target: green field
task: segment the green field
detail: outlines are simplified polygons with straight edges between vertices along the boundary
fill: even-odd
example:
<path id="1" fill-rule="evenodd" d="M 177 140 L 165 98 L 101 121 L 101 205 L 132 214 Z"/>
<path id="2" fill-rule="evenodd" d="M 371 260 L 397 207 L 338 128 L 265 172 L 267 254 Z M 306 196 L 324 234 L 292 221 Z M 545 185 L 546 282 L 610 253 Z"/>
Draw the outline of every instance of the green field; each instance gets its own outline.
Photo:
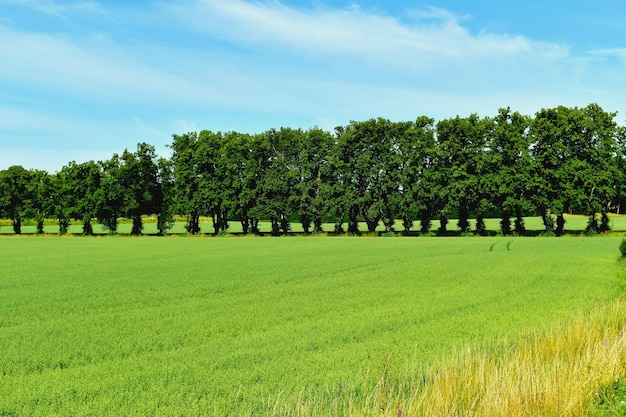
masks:
<path id="1" fill-rule="evenodd" d="M 569 318 L 576 311 L 587 310 L 624 292 L 618 247 L 621 237 L 568 238 L 356 238 L 352 237 L 232 238 L 189 237 L 49 238 L 3 236 L 0 245 L 0 416 L 98 416 L 271 415 L 276 405 L 287 409 L 300 398 L 331 405 L 372 388 L 389 365 L 388 378 L 398 381 L 416 377 L 427 364 L 448 354 L 454 347 L 469 344 L 480 345 L 499 339 L 520 340 L 533 331 L 551 328 Z"/>

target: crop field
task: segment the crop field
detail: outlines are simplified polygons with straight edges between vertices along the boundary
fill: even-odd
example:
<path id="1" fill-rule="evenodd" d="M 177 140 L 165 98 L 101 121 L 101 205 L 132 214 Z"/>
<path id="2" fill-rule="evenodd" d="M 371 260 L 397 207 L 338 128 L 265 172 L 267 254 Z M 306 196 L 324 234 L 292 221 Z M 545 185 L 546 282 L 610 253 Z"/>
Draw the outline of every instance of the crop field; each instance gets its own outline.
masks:
<path id="1" fill-rule="evenodd" d="M 418 381 L 426 368 L 465 346 L 497 346 L 503 338 L 514 344 L 525 340 L 530 333 L 546 331 L 569 320 L 575 313 L 588 311 L 623 294 L 624 278 L 617 248 L 622 237 L 539 238 L 479 237 L 451 238 L 263 237 L 68 237 L 62 238 L 2 236 L 0 244 L 0 416 L 176 416 L 295 415 L 302 404 L 341 415 L 350 407 L 366 406 L 369 397 L 382 378 L 401 387 L 403 381 Z"/>

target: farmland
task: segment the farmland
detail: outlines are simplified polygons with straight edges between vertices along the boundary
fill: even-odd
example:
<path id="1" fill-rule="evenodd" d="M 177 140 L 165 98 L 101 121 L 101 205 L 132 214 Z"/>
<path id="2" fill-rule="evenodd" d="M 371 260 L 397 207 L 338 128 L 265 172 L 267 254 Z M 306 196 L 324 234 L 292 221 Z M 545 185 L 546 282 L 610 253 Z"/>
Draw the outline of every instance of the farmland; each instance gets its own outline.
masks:
<path id="1" fill-rule="evenodd" d="M 428 238 L 401 239 L 331 238 L 214 238 L 192 237 L 45 238 L 8 236 L 0 238 L 1 273 L 0 293 L 0 415 L 50 416 L 55 415 L 270 415 L 278 410 L 294 410 L 298 403 L 314 403 L 317 409 L 340 410 L 342 402 L 364 403 L 383 375 L 391 382 L 416 380 L 431 363 L 441 360 L 463 346 L 498 346 L 498 341 L 523 342 L 531 333 L 547 331 L 563 324 L 575 314 L 608 302 L 622 293 L 624 283 L 617 248 L 621 238 L 522 238 L 504 237 L 440 239 Z"/>

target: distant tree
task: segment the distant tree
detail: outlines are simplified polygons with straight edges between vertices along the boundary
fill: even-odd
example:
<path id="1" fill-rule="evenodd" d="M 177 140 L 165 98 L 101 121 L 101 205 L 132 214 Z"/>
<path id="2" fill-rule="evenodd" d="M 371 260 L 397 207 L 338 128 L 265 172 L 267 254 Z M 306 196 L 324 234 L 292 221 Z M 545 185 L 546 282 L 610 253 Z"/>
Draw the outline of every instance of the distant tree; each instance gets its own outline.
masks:
<path id="1" fill-rule="evenodd" d="M 615 179 L 618 175 L 618 169 L 616 157 L 618 153 L 617 126 L 614 120 L 616 113 L 607 113 L 596 104 L 590 104 L 586 108 L 572 110 L 572 127 L 567 143 L 571 156 L 566 162 L 567 171 L 570 172 L 570 185 L 566 189 L 566 200 L 571 209 L 578 212 L 585 213 L 589 216 L 587 232 L 604 232 L 609 230 L 607 211 L 611 202 L 616 194 Z M 601 213 L 601 221 L 598 225 L 596 218 L 597 213 Z"/>
<path id="2" fill-rule="evenodd" d="M 626 127 L 618 126 L 616 133 L 616 140 L 618 149 L 615 156 L 615 161 L 617 169 L 614 181 L 615 197 L 613 198 L 612 205 L 618 214 L 623 214 L 626 206 Z"/>
<path id="3" fill-rule="evenodd" d="M 335 199 L 333 203 L 340 207 L 345 207 L 348 218 L 348 233 L 356 235 L 360 234 L 358 223 L 359 219 L 362 215 L 361 211 L 366 204 L 371 204 L 367 199 L 367 192 L 371 187 L 372 178 L 370 161 L 373 160 L 373 150 L 368 148 L 366 142 L 368 138 L 360 130 L 359 122 L 351 122 L 350 126 L 340 126 L 336 128 L 337 141 L 334 148 L 333 167 L 341 171 L 336 186 Z M 368 222 L 373 223 L 371 217 Z M 336 214 L 343 216 L 340 212 Z M 371 216 L 376 215 L 372 212 Z"/>
<path id="4" fill-rule="evenodd" d="M 304 132 L 299 129 L 281 128 L 280 130 L 272 129 L 259 136 L 262 141 L 261 149 L 266 153 L 260 166 L 262 170 L 262 197 L 263 209 L 270 221 L 273 235 L 290 232 L 289 216 L 297 210 L 299 197 L 296 188 L 301 178 L 300 175 L 304 165 L 298 160 L 304 144 Z"/>
<path id="5" fill-rule="evenodd" d="M 158 180 L 160 187 L 160 195 L 162 196 L 162 200 L 160 210 L 157 214 L 157 227 L 159 235 L 163 235 L 174 225 L 174 182 L 173 169 L 171 160 L 164 158 L 159 158 L 157 163 L 158 169 Z"/>
<path id="6" fill-rule="evenodd" d="M 347 207 L 349 233 L 359 234 L 358 221 L 360 217 L 366 222 L 369 233 L 375 231 L 381 219 L 385 219 L 385 228 L 389 231 L 393 229 L 393 222 L 397 209 L 393 204 L 397 201 L 397 195 L 399 191 L 399 162 L 397 152 L 397 137 L 392 124 L 389 120 L 380 118 L 359 122 L 351 122 L 348 126 L 336 128 L 337 140 L 334 151 L 334 165 L 342 170 L 339 184 L 344 188 L 337 195 L 339 207 Z"/>
<path id="7" fill-rule="evenodd" d="M 333 217 L 335 222 L 333 231 L 337 234 L 341 234 L 345 233 L 343 225 L 347 214 L 350 203 L 345 193 L 348 188 L 349 177 L 346 172 L 346 166 L 349 159 L 349 155 L 342 155 L 342 149 L 338 145 L 339 140 L 336 135 L 332 135 L 327 162 L 322 166 L 320 171 L 321 185 L 320 194 L 324 203 L 323 207 L 325 212 L 328 217 Z"/>
<path id="8" fill-rule="evenodd" d="M 497 116 L 492 119 L 491 129 L 487 154 L 490 175 L 488 179 L 490 185 L 488 189 L 492 197 L 493 204 L 501 211 L 501 231 L 503 235 L 508 235 L 514 232 L 522 236 L 525 232 L 523 213 L 531 211 L 533 207 L 530 200 L 536 183 L 532 175 L 534 162 L 530 154 L 530 146 L 528 134 L 530 123 L 530 118 L 507 108 L 500 109 Z M 515 216 L 515 224 L 511 225 L 511 216 Z"/>
<path id="9" fill-rule="evenodd" d="M 256 164 L 252 155 L 252 146 L 253 139 L 251 135 L 232 131 L 224 134 L 222 145 L 223 160 L 221 165 L 227 182 L 225 185 L 226 199 L 235 219 L 239 219 L 244 234 L 252 233 L 258 233 L 258 220 L 252 218 L 251 213 L 256 201 L 257 184 L 259 180 L 254 171 Z"/>
<path id="10" fill-rule="evenodd" d="M 195 132 L 190 132 L 182 135 L 173 135 L 173 142 L 171 146 L 173 151 L 172 160 L 173 175 L 174 179 L 173 186 L 173 201 L 175 210 L 179 213 L 187 216 L 187 233 L 196 234 L 200 232 L 199 218 L 203 211 L 204 205 L 202 191 L 201 192 L 203 179 L 198 161 L 198 134 Z"/>
<path id="11" fill-rule="evenodd" d="M 79 163 L 72 161 L 61 169 L 64 186 L 68 193 L 72 195 L 71 202 L 70 212 L 71 217 L 82 222 L 84 235 L 92 235 L 93 231 L 92 220 L 96 218 L 98 214 L 98 207 L 99 203 L 102 199 L 102 191 L 101 184 L 102 176 L 101 167 L 94 161 Z"/>
<path id="12" fill-rule="evenodd" d="M 396 153 L 398 160 L 399 189 L 397 194 L 399 198 L 398 211 L 401 215 L 405 233 L 409 232 L 413 225 L 413 219 L 411 213 L 417 213 L 420 223 L 420 232 L 425 234 L 430 230 L 431 219 L 435 212 L 436 208 L 437 183 L 434 179 L 434 165 L 437 158 L 437 148 L 435 140 L 434 119 L 422 116 L 414 122 L 399 122 L 394 125 L 398 129 Z"/>
<path id="13" fill-rule="evenodd" d="M 484 151 L 486 146 L 487 124 L 474 113 L 466 118 L 457 117 L 452 119 L 446 119 L 437 123 L 437 139 L 443 157 L 439 166 L 440 174 L 446 183 L 442 189 L 448 204 L 458 210 L 458 226 L 462 234 L 470 231 L 469 217 L 470 211 L 482 208 L 479 204 L 484 194 L 484 184 L 480 181 L 484 166 Z"/>
<path id="14" fill-rule="evenodd" d="M 44 220 L 54 215 L 54 205 L 52 184 L 51 175 L 43 170 L 30 170 L 30 180 L 27 187 L 27 191 L 24 196 L 26 209 L 25 210 L 25 217 L 35 220 L 36 226 L 36 234 L 44 234 Z"/>
<path id="15" fill-rule="evenodd" d="M 50 187 L 52 198 L 54 202 L 52 215 L 57 219 L 59 228 L 59 234 L 64 235 L 68 232 L 71 218 L 72 218 L 76 211 L 76 197 L 73 192 L 71 181 L 67 173 L 63 170 L 62 170 L 51 176 L 51 182 Z"/>
<path id="16" fill-rule="evenodd" d="M 224 140 L 221 132 L 213 132 L 208 130 L 204 130 L 199 133 L 197 140 L 197 147 L 194 156 L 196 160 L 195 164 L 197 168 L 198 182 L 198 188 L 197 193 L 201 195 L 200 211 L 211 216 L 215 234 L 226 231 L 229 227 L 228 222 L 228 216 L 229 208 L 232 202 L 229 199 L 229 189 L 230 183 L 227 176 L 229 173 L 226 167 L 227 161 L 224 151 Z"/>
<path id="17" fill-rule="evenodd" d="M 590 216 L 589 229 L 601 229 L 596 224 L 595 216 L 598 211 L 605 212 L 615 193 L 615 178 L 617 174 L 617 162 L 615 158 L 618 148 L 616 136 L 618 132 L 614 119 L 616 113 L 606 113 L 597 104 L 592 104 L 583 109 L 562 107 L 542 110 L 538 112 L 531 126 L 532 152 L 537 164 L 535 175 L 539 185 L 536 192 L 537 204 L 541 209 L 547 232 L 553 228 L 552 213 L 556 213 L 556 227 L 554 231 L 558 235 L 563 234 L 565 221 L 562 214 L 568 210 L 586 212 Z M 604 228 L 608 227 L 605 220 Z"/>
<path id="18" fill-rule="evenodd" d="M 118 220 L 123 214 L 125 189 L 122 179 L 122 164 L 119 155 L 115 154 L 108 160 L 99 162 L 101 169 L 102 176 L 101 181 L 101 191 L 98 196 L 97 205 L 97 219 L 110 234 L 117 234 Z"/>
<path id="19" fill-rule="evenodd" d="M 22 222 L 27 214 L 28 204 L 28 187 L 31 180 L 32 173 L 21 166 L 17 165 L 8 168 L 0 172 L 0 210 L 2 217 L 7 218 L 12 220 L 13 228 L 15 234 L 21 234 L 21 230 Z"/>
<path id="20" fill-rule="evenodd" d="M 322 233 L 322 215 L 325 209 L 325 204 L 323 196 L 323 170 L 328 161 L 329 154 L 333 139 L 331 134 L 318 128 L 312 128 L 305 132 L 299 132 L 294 138 L 298 140 L 294 143 L 294 167 L 297 172 L 292 191 L 293 207 L 298 214 L 305 233 L 310 233 L 312 228 L 314 233 Z"/>
<path id="21" fill-rule="evenodd" d="M 159 181 L 159 172 L 157 163 L 158 159 L 154 147 L 146 143 L 139 143 L 135 152 L 124 151 L 120 159 L 122 163 L 118 172 L 120 183 L 123 189 L 123 199 L 122 212 L 124 216 L 132 219 L 133 223 L 131 234 L 138 235 L 142 233 L 142 215 L 158 214 L 161 210 L 162 198 Z"/>
<path id="22" fill-rule="evenodd" d="M 266 181 L 265 176 L 270 162 L 269 153 L 267 146 L 268 143 L 264 134 L 258 134 L 254 135 L 246 135 L 242 138 L 246 156 L 244 164 L 245 168 L 242 174 L 242 190 L 239 195 L 238 202 L 239 209 L 247 215 L 247 226 L 252 234 L 260 234 L 259 223 L 261 219 L 269 219 L 271 214 L 267 202 L 268 194 L 266 191 Z M 271 233 L 280 233 L 275 228 Z"/>

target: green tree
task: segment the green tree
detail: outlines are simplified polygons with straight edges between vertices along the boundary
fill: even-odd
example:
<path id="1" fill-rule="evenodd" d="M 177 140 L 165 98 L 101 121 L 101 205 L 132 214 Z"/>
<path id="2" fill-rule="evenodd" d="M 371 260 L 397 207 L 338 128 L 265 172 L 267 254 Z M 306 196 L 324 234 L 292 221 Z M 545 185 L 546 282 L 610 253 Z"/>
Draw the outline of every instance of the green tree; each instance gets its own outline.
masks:
<path id="1" fill-rule="evenodd" d="M 563 234 L 565 221 L 563 215 L 567 210 L 585 212 L 590 216 L 589 229 L 600 231 L 600 226 L 597 226 L 595 215 L 599 211 L 606 217 L 605 213 L 615 193 L 615 178 L 617 174 L 617 161 L 615 157 L 618 150 L 617 134 L 618 130 L 614 121 L 615 113 L 604 112 L 597 104 L 591 104 L 585 108 L 569 108 L 562 106 L 550 109 L 543 109 L 537 113 L 531 127 L 532 143 L 531 149 L 537 164 L 536 176 L 539 185 L 536 192 L 537 204 L 541 209 L 547 232 L 553 228 L 552 213 L 556 213 L 556 226 L 555 233 L 559 235 Z M 605 220 L 602 231 L 609 226 Z"/>
<path id="2" fill-rule="evenodd" d="M 174 225 L 174 183 L 173 168 L 171 160 L 164 158 L 159 158 L 157 163 L 158 167 L 158 180 L 161 190 L 160 192 L 162 199 L 160 210 L 157 214 L 157 226 L 159 235 L 163 235 Z"/>
<path id="3" fill-rule="evenodd" d="M 626 203 L 626 127 L 619 126 L 616 132 L 616 140 L 618 149 L 615 156 L 615 162 L 617 170 L 614 180 L 615 196 L 613 200 L 612 205 L 618 214 L 623 214 Z"/>
<path id="4" fill-rule="evenodd" d="M 62 170 L 51 176 L 51 184 L 50 186 L 52 198 L 54 202 L 53 210 L 52 214 L 58 221 L 60 235 L 65 235 L 68 231 L 71 219 L 76 212 L 76 196 L 70 179 L 66 171 Z"/>
<path id="5" fill-rule="evenodd" d="M 397 152 L 397 136 L 392 123 L 388 120 L 380 118 L 359 122 L 351 122 L 348 126 L 336 128 L 337 140 L 335 148 L 333 165 L 341 169 L 340 183 L 343 189 L 337 193 L 338 205 L 347 208 L 348 216 L 348 232 L 354 234 L 359 234 L 358 221 L 361 217 L 366 222 L 369 233 L 375 231 L 381 219 L 384 219 L 385 227 L 388 231 L 393 230 L 393 222 L 397 209 L 394 203 L 398 201 L 397 195 L 399 191 L 399 163 Z"/>
<path id="6" fill-rule="evenodd" d="M 618 130 L 615 120 L 616 113 L 607 113 L 596 104 L 591 104 L 586 107 L 572 112 L 572 131 L 567 143 L 571 156 L 566 162 L 566 168 L 570 175 L 570 186 L 566 188 L 566 200 L 571 208 L 576 211 L 586 213 L 589 217 L 588 232 L 604 232 L 609 230 L 607 211 L 616 194 L 615 179 L 618 175 L 617 167 L 618 142 L 617 138 Z M 597 223 L 596 214 L 601 213 L 601 224 Z"/>
<path id="7" fill-rule="evenodd" d="M 200 232 L 199 218 L 202 213 L 204 203 L 201 191 L 203 179 L 198 161 L 198 134 L 195 132 L 190 132 L 182 135 L 173 135 L 173 141 L 171 147 L 173 151 L 172 157 L 173 173 L 174 180 L 173 185 L 173 201 L 176 212 L 187 216 L 187 233 L 196 234 Z"/>
<path id="8" fill-rule="evenodd" d="M 25 195 L 26 201 L 25 217 L 35 220 L 36 224 L 36 234 L 44 234 L 44 223 L 45 219 L 51 217 L 54 212 L 54 205 L 52 183 L 51 175 L 43 170 L 30 170 L 31 177 L 27 187 L 27 191 Z"/>
<path id="9" fill-rule="evenodd" d="M 434 164 L 438 157 L 435 139 L 434 119 L 422 116 L 414 122 L 399 122 L 395 124 L 397 131 L 396 155 L 398 159 L 399 190 L 398 195 L 398 211 L 401 216 L 405 233 L 409 232 L 413 225 L 413 218 L 411 213 L 417 213 L 420 221 L 420 232 L 424 234 L 429 232 L 432 217 L 435 213 L 437 200 L 437 183 L 434 179 Z"/>
<path id="10" fill-rule="evenodd" d="M 246 154 L 242 176 L 242 190 L 239 196 L 238 201 L 239 208 L 247 215 L 247 224 L 251 233 L 258 234 L 262 231 L 259 228 L 259 221 L 264 218 L 267 219 L 270 215 L 266 201 L 268 196 L 265 189 L 266 182 L 265 177 L 269 164 L 269 157 L 267 143 L 263 134 L 247 135 L 243 137 Z M 276 229 L 272 233 L 279 233 Z"/>
<path id="11" fill-rule="evenodd" d="M 530 118 L 507 108 L 500 109 L 497 116 L 492 119 L 490 138 L 487 154 L 487 159 L 490 166 L 488 179 L 489 185 L 488 189 L 492 197 L 494 205 L 501 211 L 501 231 L 503 235 L 508 235 L 514 232 L 522 236 L 525 232 L 523 213 L 534 210 L 530 199 L 536 184 L 532 174 L 534 161 L 530 154 L 530 146 L 528 132 L 530 124 Z M 511 225 L 511 216 L 516 216 L 514 226 Z"/>
<path id="12" fill-rule="evenodd" d="M 158 160 L 154 147 L 146 143 L 138 143 L 136 153 L 125 150 L 121 156 L 121 164 L 118 172 L 120 184 L 124 188 L 122 211 L 124 216 L 132 219 L 133 223 L 131 234 L 136 235 L 142 234 L 142 215 L 147 215 L 160 213 L 162 201 L 161 188 L 159 182 Z"/>
<path id="13" fill-rule="evenodd" d="M 322 216 L 325 209 L 325 203 L 322 195 L 323 183 L 323 167 L 327 164 L 330 150 L 333 139 L 331 134 L 318 128 L 312 128 L 305 132 L 298 132 L 293 138 L 293 164 L 296 176 L 291 195 L 293 209 L 298 213 L 304 232 L 308 234 L 312 231 L 317 234 L 322 232 Z"/>
<path id="14" fill-rule="evenodd" d="M 83 234 L 92 236 L 93 232 L 92 220 L 96 218 L 98 214 L 98 208 L 99 202 L 102 198 L 101 178 L 102 179 L 101 167 L 94 161 L 79 163 L 72 161 L 61 169 L 62 177 L 64 184 L 63 188 L 72 195 L 71 202 L 70 214 L 72 218 L 81 221 L 83 226 Z"/>
<path id="15" fill-rule="evenodd" d="M 258 150 L 264 151 L 266 157 L 261 157 L 262 162 L 260 166 L 262 170 L 261 180 L 262 184 L 262 197 L 259 202 L 262 209 L 270 221 L 273 235 L 290 232 L 289 216 L 296 211 L 298 197 L 295 189 L 300 179 L 300 171 L 302 167 L 299 160 L 299 153 L 302 148 L 304 134 L 300 129 L 281 128 L 280 130 L 272 129 L 259 136 L 262 141 L 262 145 Z"/>
<path id="16" fill-rule="evenodd" d="M 252 146 L 253 139 L 251 135 L 232 131 L 224 134 L 222 145 L 222 151 L 223 159 L 221 165 L 227 182 L 225 186 L 226 197 L 235 219 L 239 219 L 244 234 L 252 233 L 258 233 L 258 219 L 253 219 L 251 214 L 257 198 L 259 172 L 255 172 L 256 162 L 253 157 Z"/>
<path id="17" fill-rule="evenodd" d="M 447 203 L 458 210 L 458 226 L 462 234 L 470 231 L 469 217 L 470 211 L 484 208 L 478 204 L 482 202 L 485 194 L 485 184 L 480 180 L 485 168 L 485 150 L 487 142 L 487 122 L 473 114 L 466 118 L 457 117 L 452 119 L 446 119 L 437 123 L 437 138 L 442 156 L 439 167 L 441 176 L 445 179 L 446 183 L 442 188 Z"/>
<path id="18" fill-rule="evenodd" d="M 224 154 L 224 137 L 221 132 L 214 132 L 203 129 L 198 136 L 197 145 L 197 149 L 195 153 L 196 162 L 199 177 L 198 190 L 202 198 L 200 205 L 200 211 L 211 215 L 214 233 L 225 232 L 228 228 L 228 218 L 229 208 L 232 202 L 229 199 L 229 189 L 230 185 L 228 175 L 227 160 Z"/>
<path id="19" fill-rule="evenodd" d="M 111 235 L 117 233 L 118 219 L 123 215 L 124 199 L 125 191 L 122 179 L 122 164 L 119 155 L 115 154 L 108 160 L 99 162 L 101 169 L 101 191 L 98 195 L 97 204 L 97 218 L 99 222 Z"/>
<path id="20" fill-rule="evenodd" d="M 28 208 L 28 189 L 31 179 L 32 173 L 21 166 L 17 165 L 8 168 L 0 172 L 0 211 L 3 218 L 11 219 L 13 228 L 15 234 L 21 234 L 21 230 L 22 222 L 27 214 Z"/>

